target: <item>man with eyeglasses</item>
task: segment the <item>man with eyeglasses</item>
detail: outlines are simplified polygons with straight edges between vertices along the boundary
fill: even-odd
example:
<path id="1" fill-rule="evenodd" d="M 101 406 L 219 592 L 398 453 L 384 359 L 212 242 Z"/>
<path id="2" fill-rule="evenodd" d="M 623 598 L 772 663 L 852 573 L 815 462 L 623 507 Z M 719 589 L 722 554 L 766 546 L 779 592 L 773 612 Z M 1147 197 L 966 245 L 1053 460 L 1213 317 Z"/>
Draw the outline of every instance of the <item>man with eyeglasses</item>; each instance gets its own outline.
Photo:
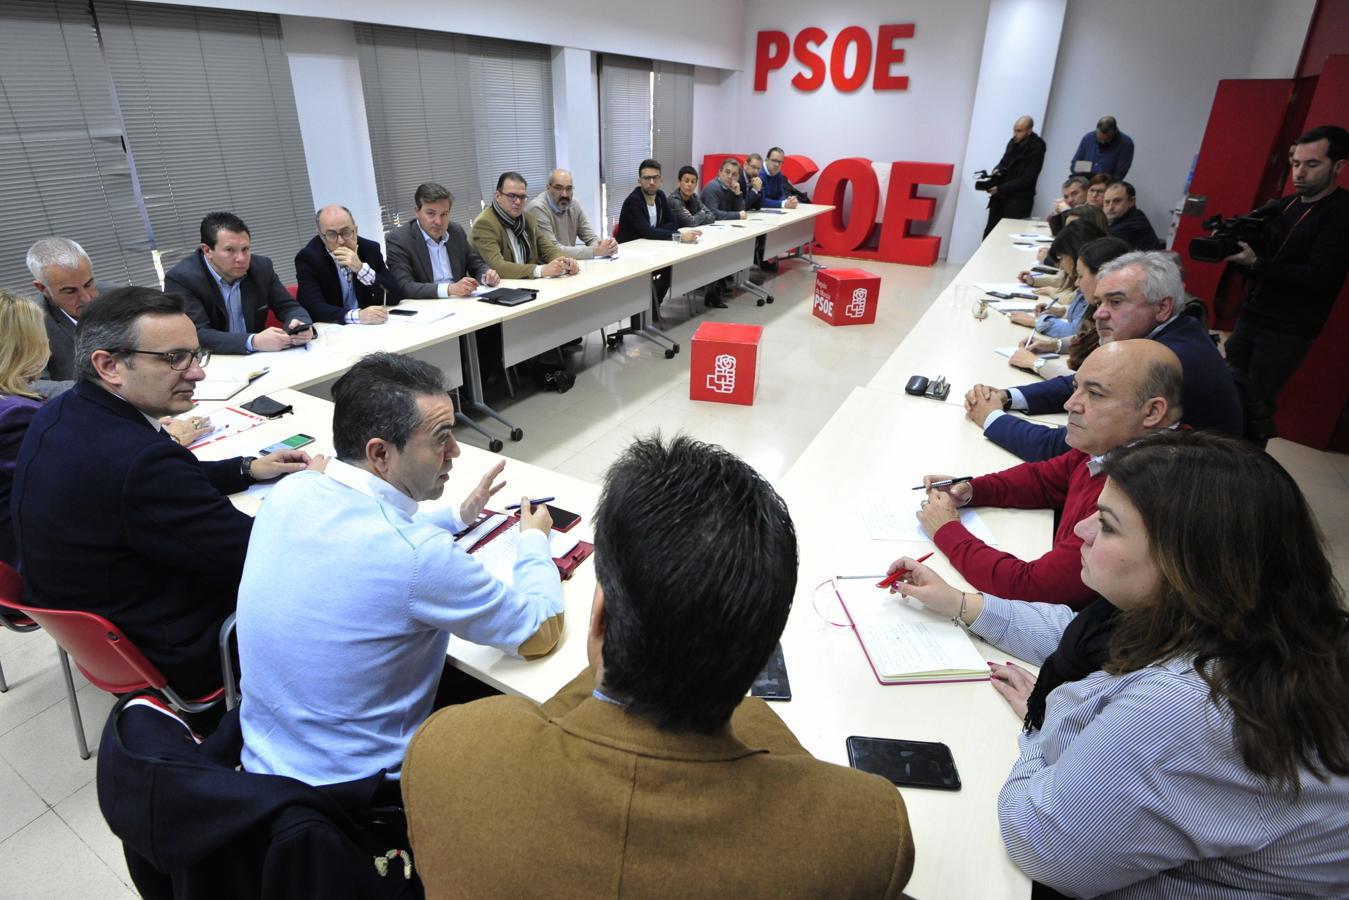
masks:
<path id="1" fill-rule="evenodd" d="M 350 209 L 336 204 L 322 207 L 316 214 L 318 233 L 294 258 L 298 286 L 297 299 L 316 321 L 347 324 L 383 324 L 388 318 L 386 306 L 398 304 L 403 295 L 397 280 L 386 265 L 378 243 L 360 236 Z"/>
<path id="2" fill-rule="evenodd" d="M 75 387 L 40 408 L 30 426 L 17 459 L 11 509 L 23 570 L 26 602 L 40 607 L 92 611 L 116 623 L 182 695 L 199 695 L 221 685 L 218 628 L 233 609 L 253 520 L 233 507 L 226 495 L 323 461 L 296 450 L 203 463 L 164 433 L 159 417 L 188 412 L 207 356 L 182 298 L 150 288 L 128 287 L 107 292 L 85 309 L 75 336 Z"/>
<path id="3" fill-rule="evenodd" d="M 639 164 L 638 185 L 625 199 L 622 205 L 616 235 L 619 243 L 640 239 L 671 240 L 688 243 L 696 242 L 702 232 L 692 228 L 681 228 L 661 187 L 663 180 L 661 164 L 657 160 L 649 158 Z M 667 267 L 652 273 L 653 292 L 659 304 L 669 291 L 671 269 Z"/>
<path id="4" fill-rule="evenodd" d="M 601 237 L 595 232 L 582 208 L 574 199 L 573 177 L 569 171 L 558 168 L 550 174 L 547 189 L 540 193 L 525 206 L 526 215 L 533 221 L 539 232 L 555 242 L 563 255 L 579 260 L 613 256 L 617 248 L 617 242 L 611 237 Z"/>
<path id="5" fill-rule="evenodd" d="M 526 179 L 518 173 L 509 171 L 501 174 L 498 180 L 492 204 L 481 212 L 471 226 L 471 240 L 479 255 L 504 278 L 526 279 L 577 274 L 580 269 L 576 260 L 565 255 L 552 239 L 542 233 L 532 218 L 524 215 L 525 204 L 528 199 Z"/>
<path id="6" fill-rule="evenodd" d="M 187 302 L 187 312 L 196 325 L 202 345 L 213 353 L 232 354 L 279 351 L 308 343 L 315 335 L 309 315 L 282 285 L 268 257 L 252 254 L 250 230 L 240 218 L 228 212 L 216 212 L 206 215 L 200 224 L 200 250 L 179 261 L 165 276 L 165 291 L 181 295 Z M 266 326 L 269 310 L 283 326 Z"/>

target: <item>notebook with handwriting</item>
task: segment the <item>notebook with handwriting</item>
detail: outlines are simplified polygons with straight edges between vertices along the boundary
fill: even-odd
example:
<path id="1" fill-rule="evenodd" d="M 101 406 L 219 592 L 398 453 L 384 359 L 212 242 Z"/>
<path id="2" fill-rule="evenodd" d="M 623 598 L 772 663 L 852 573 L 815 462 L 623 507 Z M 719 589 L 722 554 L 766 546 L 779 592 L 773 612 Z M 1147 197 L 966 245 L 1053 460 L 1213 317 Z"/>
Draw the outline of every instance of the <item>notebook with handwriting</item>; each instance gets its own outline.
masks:
<path id="1" fill-rule="evenodd" d="M 965 631 L 949 619 L 924 610 L 914 601 L 908 601 L 875 586 L 876 576 L 836 578 L 833 583 L 838 598 L 878 682 L 885 685 L 988 680 L 989 672 L 986 660 Z"/>

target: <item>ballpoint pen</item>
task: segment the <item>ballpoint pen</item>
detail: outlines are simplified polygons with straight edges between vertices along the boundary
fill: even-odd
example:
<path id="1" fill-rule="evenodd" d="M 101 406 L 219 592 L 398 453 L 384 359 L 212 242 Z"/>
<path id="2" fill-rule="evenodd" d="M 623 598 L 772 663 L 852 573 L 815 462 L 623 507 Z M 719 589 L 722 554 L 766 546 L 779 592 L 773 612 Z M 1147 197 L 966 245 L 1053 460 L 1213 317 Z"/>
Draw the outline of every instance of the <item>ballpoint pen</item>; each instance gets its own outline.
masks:
<path id="1" fill-rule="evenodd" d="M 876 584 L 877 588 L 887 588 L 892 587 L 904 576 L 909 574 L 910 570 L 906 568 L 903 567 L 890 574 Z M 915 561 L 920 564 L 924 562 L 934 554 L 931 551 Z"/>
<path id="2" fill-rule="evenodd" d="M 530 505 L 535 506 L 553 501 L 556 498 L 553 496 L 548 496 L 530 500 Z M 512 504 L 505 507 L 508 510 L 518 510 L 521 506 L 521 504 Z"/>
<path id="3" fill-rule="evenodd" d="M 911 488 L 911 490 L 924 490 L 932 488 L 937 488 L 950 487 L 960 483 L 972 481 L 974 476 L 962 476 L 960 477 L 934 482 L 930 485 L 921 485 Z"/>

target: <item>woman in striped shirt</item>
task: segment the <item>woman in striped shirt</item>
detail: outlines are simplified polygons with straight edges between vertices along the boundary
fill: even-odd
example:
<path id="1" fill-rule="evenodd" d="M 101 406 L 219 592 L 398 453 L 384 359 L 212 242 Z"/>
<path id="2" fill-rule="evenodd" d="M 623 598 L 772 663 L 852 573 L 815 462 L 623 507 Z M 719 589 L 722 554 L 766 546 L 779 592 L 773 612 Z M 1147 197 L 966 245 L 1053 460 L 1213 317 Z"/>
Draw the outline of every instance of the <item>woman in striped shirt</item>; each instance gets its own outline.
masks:
<path id="1" fill-rule="evenodd" d="M 1043 885 L 1074 897 L 1349 897 L 1349 617 L 1307 505 L 1293 480 L 1272 458 L 1241 442 L 1211 434 L 1165 432 L 1120 448 L 1107 456 L 1098 514 L 1081 522 L 1083 581 L 1103 597 L 1076 614 L 1061 605 L 1017 602 L 957 591 L 914 560 L 898 560 L 913 571 L 900 590 L 937 612 L 958 617 L 977 635 L 1013 654 L 1043 665 L 1038 678 L 1018 666 L 994 666 L 994 685 L 1027 720 L 1018 758 L 999 797 L 999 815 L 1007 851 L 1018 867 Z"/>

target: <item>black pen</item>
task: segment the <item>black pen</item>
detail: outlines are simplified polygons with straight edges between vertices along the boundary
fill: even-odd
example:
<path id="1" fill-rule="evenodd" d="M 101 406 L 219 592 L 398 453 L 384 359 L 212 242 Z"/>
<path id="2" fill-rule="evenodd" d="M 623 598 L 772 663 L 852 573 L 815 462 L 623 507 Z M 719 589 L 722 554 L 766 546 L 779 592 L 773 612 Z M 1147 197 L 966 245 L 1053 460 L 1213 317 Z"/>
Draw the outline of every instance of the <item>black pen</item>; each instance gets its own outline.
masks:
<path id="1" fill-rule="evenodd" d="M 910 490 L 925 490 L 931 488 L 940 488 L 953 486 L 960 483 L 972 481 L 974 476 L 964 476 L 946 480 L 934 482 L 930 485 L 919 485 Z"/>
<path id="2" fill-rule="evenodd" d="M 556 498 L 553 496 L 549 496 L 530 500 L 530 505 L 535 506 L 553 501 Z M 505 507 L 508 510 L 518 510 L 522 506 L 519 504 L 513 504 Z"/>

